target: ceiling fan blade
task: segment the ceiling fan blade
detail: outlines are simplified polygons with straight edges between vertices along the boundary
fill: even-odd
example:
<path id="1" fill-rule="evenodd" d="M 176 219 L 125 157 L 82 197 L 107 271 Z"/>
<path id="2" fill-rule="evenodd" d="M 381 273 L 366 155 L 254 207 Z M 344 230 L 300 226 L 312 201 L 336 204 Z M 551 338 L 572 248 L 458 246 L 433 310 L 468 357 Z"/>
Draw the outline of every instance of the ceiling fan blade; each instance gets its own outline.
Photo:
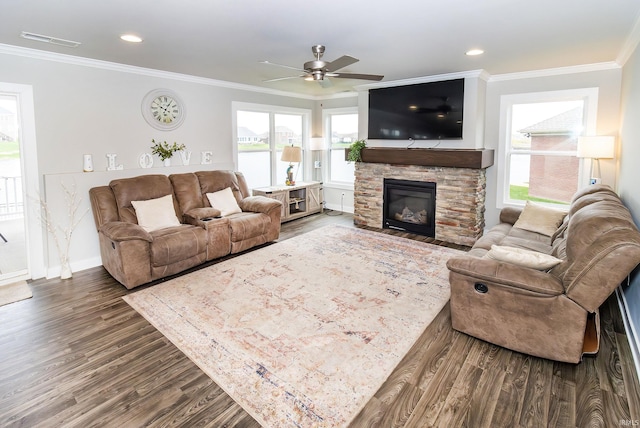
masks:
<path id="1" fill-rule="evenodd" d="M 348 55 L 345 55 L 331 62 L 327 63 L 325 67 L 326 67 L 327 71 L 331 71 L 332 72 L 348 66 L 355 63 L 359 61 L 359 60 L 355 58 Z"/>
<path id="2" fill-rule="evenodd" d="M 281 67 L 291 69 L 302 72 L 304 72 L 306 71 L 298 67 L 294 67 L 286 65 L 275 63 L 269 61 L 263 60 L 265 61 L 259 61 L 259 63 Z"/>
<path id="3" fill-rule="evenodd" d="M 349 73 L 337 73 L 336 78 L 362 79 L 367 80 L 372 80 L 379 81 L 383 79 L 385 77 L 382 75 L 363 74 Z"/>
<path id="4" fill-rule="evenodd" d="M 263 82 L 272 82 L 284 80 L 293 79 L 297 79 L 302 77 L 306 77 L 306 74 L 301 74 L 303 75 L 285 77 L 263 80 Z"/>

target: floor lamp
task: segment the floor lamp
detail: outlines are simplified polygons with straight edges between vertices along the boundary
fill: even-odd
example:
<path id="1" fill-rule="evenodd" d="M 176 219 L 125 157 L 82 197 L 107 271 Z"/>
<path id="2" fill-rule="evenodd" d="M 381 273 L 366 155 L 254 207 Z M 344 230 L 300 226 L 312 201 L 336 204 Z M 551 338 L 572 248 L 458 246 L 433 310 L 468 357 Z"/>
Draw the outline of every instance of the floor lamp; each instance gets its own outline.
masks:
<path id="1" fill-rule="evenodd" d="M 301 155 L 301 147 L 297 147 L 292 145 L 293 146 L 285 146 L 282 153 L 281 160 L 285 162 L 289 162 L 289 166 L 286 172 L 286 185 L 292 186 L 295 185 L 295 180 L 293 174 L 293 163 L 300 163 L 302 158 Z"/>
<path id="2" fill-rule="evenodd" d="M 600 184 L 602 180 L 600 166 L 600 159 L 610 159 L 614 157 L 614 148 L 615 138 L 612 136 L 583 136 L 578 138 L 577 156 L 581 158 L 591 158 L 590 173 L 590 179 L 589 184 Z M 595 159 L 597 167 L 597 171 L 594 175 L 593 168 L 593 163 Z"/>

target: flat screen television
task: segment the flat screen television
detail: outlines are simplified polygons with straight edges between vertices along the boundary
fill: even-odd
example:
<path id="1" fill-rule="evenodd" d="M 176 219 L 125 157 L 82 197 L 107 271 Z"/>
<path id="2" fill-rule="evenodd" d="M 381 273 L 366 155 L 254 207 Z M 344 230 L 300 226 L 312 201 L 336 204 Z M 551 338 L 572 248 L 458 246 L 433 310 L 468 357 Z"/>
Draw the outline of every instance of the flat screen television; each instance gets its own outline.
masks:
<path id="1" fill-rule="evenodd" d="M 385 88 L 373 89 L 369 91 L 369 98 L 368 139 L 393 140 L 427 140 L 462 139 L 463 131 L 464 78 L 459 79 Z"/>

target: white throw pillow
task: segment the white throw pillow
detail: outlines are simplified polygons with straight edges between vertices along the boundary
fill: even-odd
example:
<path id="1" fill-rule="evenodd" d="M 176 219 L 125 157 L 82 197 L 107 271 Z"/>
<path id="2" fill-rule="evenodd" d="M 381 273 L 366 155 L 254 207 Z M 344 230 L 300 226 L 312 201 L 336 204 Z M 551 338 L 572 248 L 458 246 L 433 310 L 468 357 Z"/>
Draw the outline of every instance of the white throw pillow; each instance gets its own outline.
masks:
<path id="1" fill-rule="evenodd" d="M 174 207 L 172 194 L 160 198 L 141 201 L 131 201 L 134 208 L 139 225 L 148 232 L 174 226 L 178 226 L 181 224 L 176 215 Z"/>
<path id="2" fill-rule="evenodd" d="M 492 245 L 491 250 L 486 253 L 485 257 L 514 264 L 521 266 L 539 270 L 548 270 L 562 262 L 562 260 L 550 255 L 530 250 L 513 247 Z"/>
<path id="3" fill-rule="evenodd" d="M 221 216 L 225 216 L 233 214 L 242 212 L 241 208 L 239 207 L 237 202 L 230 187 L 223 189 L 223 190 L 211 193 L 207 193 L 206 195 L 212 207 L 217 209 L 221 211 Z"/>
<path id="4" fill-rule="evenodd" d="M 567 213 L 559 210 L 535 204 L 527 201 L 524 209 L 513 227 L 534 232 L 551 237 L 562 223 L 563 220 Z"/>

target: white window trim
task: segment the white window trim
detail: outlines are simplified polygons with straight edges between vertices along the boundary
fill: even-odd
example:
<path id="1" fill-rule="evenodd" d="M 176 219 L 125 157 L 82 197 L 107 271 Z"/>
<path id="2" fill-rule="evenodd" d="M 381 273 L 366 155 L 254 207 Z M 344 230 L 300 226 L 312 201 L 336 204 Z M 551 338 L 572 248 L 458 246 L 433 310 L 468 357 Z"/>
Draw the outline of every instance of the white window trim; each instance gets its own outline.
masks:
<path id="1" fill-rule="evenodd" d="M 23 185 L 24 216 L 27 245 L 27 255 L 28 273 L 23 276 L 7 278 L 3 283 L 15 281 L 21 279 L 37 279 L 45 276 L 46 271 L 44 254 L 45 250 L 43 228 L 39 218 L 34 213 L 40 212 L 39 200 L 40 190 L 40 179 L 38 168 L 37 143 L 36 139 L 35 110 L 33 87 L 29 85 L 0 82 L 0 92 L 18 96 L 18 112 L 20 119 L 20 140 L 21 162 Z"/>
<path id="2" fill-rule="evenodd" d="M 324 184 L 329 187 L 344 190 L 354 190 L 354 184 L 352 183 L 341 181 L 334 181 L 330 180 L 331 143 L 330 139 L 331 135 L 330 117 L 333 115 L 348 114 L 358 114 L 358 122 L 360 122 L 360 115 L 358 106 L 352 106 L 354 107 L 332 108 L 324 109 L 322 112 L 323 135 L 326 143 L 326 149 L 323 154 L 322 166 L 322 176 L 327 178 L 325 179 Z"/>
<path id="3" fill-rule="evenodd" d="M 580 99 L 584 100 L 585 129 L 581 135 L 595 135 L 596 129 L 598 98 L 599 89 L 595 87 L 570 90 L 551 91 L 505 95 L 501 96 L 500 103 L 499 144 L 498 149 L 496 203 L 498 210 L 507 206 L 516 207 L 524 206 L 525 202 L 517 203 L 507 199 L 506 193 L 509 183 L 509 166 L 507 161 L 510 147 L 511 113 L 514 104 L 521 104 L 543 102 L 571 101 Z M 578 189 L 588 185 L 589 179 L 587 171 L 589 159 L 583 159 L 580 165 Z M 562 152 L 553 152 L 552 155 L 558 155 Z M 545 154 L 548 152 L 536 152 L 536 154 Z M 565 154 L 572 154 L 571 151 Z"/>
<path id="4" fill-rule="evenodd" d="M 273 144 L 275 144 L 275 127 L 273 121 L 273 115 L 278 114 L 294 114 L 302 116 L 302 138 L 303 164 L 308 165 L 311 161 L 308 157 L 311 150 L 308 150 L 310 139 L 310 119 L 312 113 L 310 109 L 305 109 L 273 105 L 240 102 L 232 101 L 232 152 L 234 165 L 234 169 L 238 170 L 237 120 L 237 111 L 244 111 L 262 112 L 270 114 L 270 136 L 271 168 L 271 184 L 275 186 L 278 182 L 277 171 L 277 162 L 281 162 L 273 154 Z M 300 181 L 305 181 L 306 177 Z"/>

